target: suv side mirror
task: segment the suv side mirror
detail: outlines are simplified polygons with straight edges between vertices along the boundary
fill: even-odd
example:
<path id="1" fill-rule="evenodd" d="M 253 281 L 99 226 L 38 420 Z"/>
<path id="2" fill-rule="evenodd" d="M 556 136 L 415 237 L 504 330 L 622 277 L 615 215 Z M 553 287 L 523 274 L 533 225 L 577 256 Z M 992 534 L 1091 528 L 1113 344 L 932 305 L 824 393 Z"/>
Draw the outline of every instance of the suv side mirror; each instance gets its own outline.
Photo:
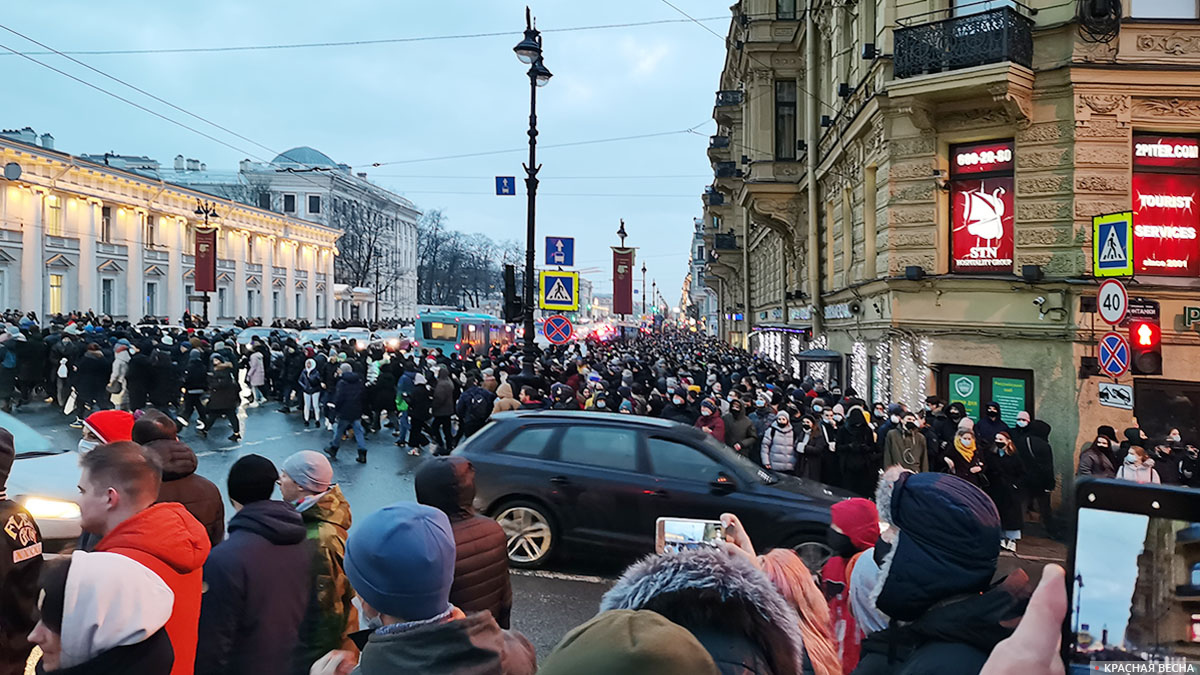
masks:
<path id="1" fill-rule="evenodd" d="M 711 491 L 715 494 L 728 494 L 736 491 L 737 487 L 735 482 L 724 472 L 718 472 L 716 478 L 709 483 Z"/>

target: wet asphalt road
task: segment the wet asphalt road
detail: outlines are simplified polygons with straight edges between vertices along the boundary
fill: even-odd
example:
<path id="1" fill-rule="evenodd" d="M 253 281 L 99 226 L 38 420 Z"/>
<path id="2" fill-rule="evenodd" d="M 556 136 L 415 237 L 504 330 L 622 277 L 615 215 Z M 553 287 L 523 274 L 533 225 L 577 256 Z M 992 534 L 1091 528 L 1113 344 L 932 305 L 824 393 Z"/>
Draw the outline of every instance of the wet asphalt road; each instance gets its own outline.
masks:
<path id="1" fill-rule="evenodd" d="M 513 570 L 514 593 L 513 627 L 526 635 L 537 649 L 539 658 L 544 658 L 567 631 L 595 615 L 600 598 L 628 561 L 589 561 L 585 563 L 560 560 L 544 571 Z M 199 473 L 213 481 L 225 494 L 228 469 L 243 455 L 255 453 L 269 458 L 279 466 L 292 452 L 307 449 L 320 451 L 329 441 L 332 432 L 312 427 L 304 429 L 300 413 L 280 414 L 277 403 L 240 412 L 243 440 L 238 444 L 226 439 L 230 433 L 226 421 L 218 421 L 208 439 L 201 439 L 192 425 L 180 433 L 180 439 L 189 444 L 199 457 Z M 335 477 L 349 501 L 353 514 L 359 518 L 395 501 L 415 501 L 412 476 L 423 459 L 409 456 L 398 446 L 387 429 L 367 439 L 368 464 L 358 464 L 353 440 L 345 443 L 334 465 Z M 13 414 L 54 441 L 56 446 L 75 448 L 81 433 L 67 426 L 71 420 L 50 406 L 36 403 Z M 79 475 L 63 476 L 63 480 L 73 486 Z M 226 503 L 227 518 L 233 516 L 232 507 Z"/>

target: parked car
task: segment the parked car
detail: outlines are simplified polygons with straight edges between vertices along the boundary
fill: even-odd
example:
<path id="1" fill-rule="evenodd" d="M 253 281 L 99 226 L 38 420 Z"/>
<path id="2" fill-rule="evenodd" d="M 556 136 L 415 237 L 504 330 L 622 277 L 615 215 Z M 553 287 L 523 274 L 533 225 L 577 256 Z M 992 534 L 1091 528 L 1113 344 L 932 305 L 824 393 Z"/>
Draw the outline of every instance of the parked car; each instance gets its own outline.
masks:
<path id="1" fill-rule="evenodd" d="M 81 533 L 79 508 L 76 502 L 80 472 L 78 451 L 55 448 L 49 439 L 25 423 L 9 414 L 0 412 L 0 426 L 13 433 L 16 456 L 12 471 L 7 483 L 7 493 L 10 498 L 22 504 L 34 518 L 42 534 L 44 553 L 57 553 L 77 541 Z"/>
<path id="2" fill-rule="evenodd" d="M 339 331 L 335 329 L 326 328 L 324 329 L 308 329 L 300 331 L 299 342 L 302 344 L 310 342 L 316 344 L 322 340 L 326 340 L 333 344 L 337 343 L 340 339 Z"/>
<path id="3" fill-rule="evenodd" d="M 372 342 L 382 342 L 387 350 L 392 352 L 405 351 L 413 347 L 417 346 L 414 336 L 415 332 L 413 328 L 409 327 L 392 330 L 386 330 L 378 331 L 373 334 Z"/>
<path id="4" fill-rule="evenodd" d="M 568 549 L 643 554 L 653 549 L 658 517 L 678 517 L 715 520 L 724 512 L 737 513 L 757 547 L 764 549 L 784 546 L 795 549 L 816 570 L 829 554 L 825 544 L 831 504 L 854 495 L 828 486 L 762 469 L 701 431 L 660 419 L 576 411 L 524 411 L 494 415 L 491 422 L 453 452 L 471 460 L 476 470 L 476 508 L 501 523 L 508 537 L 509 562 L 518 567 L 540 567 L 556 554 Z"/>
<path id="5" fill-rule="evenodd" d="M 270 341 L 272 335 L 278 335 L 280 341 L 290 337 L 299 341 L 300 333 L 296 329 L 266 327 L 262 326 L 255 326 L 243 330 L 237 335 L 235 340 L 242 352 L 246 352 L 253 338 L 257 337 L 265 341 Z"/>

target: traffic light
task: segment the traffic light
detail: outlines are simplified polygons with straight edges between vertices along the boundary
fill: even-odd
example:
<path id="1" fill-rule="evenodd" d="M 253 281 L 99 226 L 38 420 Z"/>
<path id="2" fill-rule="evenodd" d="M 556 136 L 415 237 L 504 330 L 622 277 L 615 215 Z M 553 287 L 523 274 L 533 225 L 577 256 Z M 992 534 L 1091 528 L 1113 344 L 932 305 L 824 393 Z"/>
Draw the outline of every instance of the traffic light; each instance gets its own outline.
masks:
<path id="1" fill-rule="evenodd" d="M 1135 375 L 1162 375 L 1161 332 L 1161 326 L 1155 321 L 1137 320 L 1130 323 L 1129 341 L 1131 350 L 1130 359 L 1130 372 Z"/>
<path id="2" fill-rule="evenodd" d="M 516 283 L 515 266 L 511 264 L 505 264 L 504 270 L 503 313 L 503 318 L 506 323 L 519 323 L 524 319 L 523 303 L 522 298 Z"/>

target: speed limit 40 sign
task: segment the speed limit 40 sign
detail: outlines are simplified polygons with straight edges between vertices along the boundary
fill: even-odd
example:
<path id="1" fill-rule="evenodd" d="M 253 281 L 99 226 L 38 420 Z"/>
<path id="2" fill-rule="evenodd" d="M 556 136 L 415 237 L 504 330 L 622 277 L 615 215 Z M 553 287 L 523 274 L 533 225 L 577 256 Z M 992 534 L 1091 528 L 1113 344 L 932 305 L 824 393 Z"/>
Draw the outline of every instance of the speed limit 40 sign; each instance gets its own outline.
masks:
<path id="1" fill-rule="evenodd" d="M 1103 321 L 1116 327 L 1125 319 L 1129 304 L 1127 292 L 1124 286 L 1119 280 L 1111 279 L 1100 284 L 1097 300 L 1097 309 Z"/>

